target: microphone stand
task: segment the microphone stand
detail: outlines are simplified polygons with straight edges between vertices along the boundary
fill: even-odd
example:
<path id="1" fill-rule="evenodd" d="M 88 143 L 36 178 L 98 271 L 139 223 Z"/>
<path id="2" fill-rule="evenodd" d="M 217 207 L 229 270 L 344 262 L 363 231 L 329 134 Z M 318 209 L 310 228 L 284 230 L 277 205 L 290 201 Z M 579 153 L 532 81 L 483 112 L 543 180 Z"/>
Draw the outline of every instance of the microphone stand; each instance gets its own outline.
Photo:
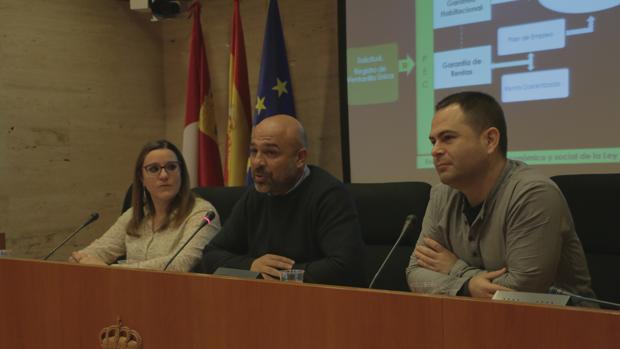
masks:
<path id="1" fill-rule="evenodd" d="M 57 246 L 42 259 L 44 260 L 48 260 L 50 256 L 51 256 L 61 247 L 68 241 L 72 238 L 84 228 L 99 218 L 99 214 L 95 212 L 95 213 L 91 214 L 91 215 L 87 221 L 80 226 L 72 233 L 67 237 Z"/>
<path id="2" fill-rule="evenodd" d="M 600 305 L 604 305 L 612 308 L 613 309 L 620 309 L 620 304 L 606 301 L 588 297 L 578 295 L 568 291 L 552 286 L 550 289 L 550 293 L 555 294 L 560 294 L 571 297 L 576 300 L 587 302 L 595 303 Z"/>
<path id="3" fill-rule="evenodd" d="M 395 243 L 380 266 L 378 270 L 375 274 L 368 287 L 369 289 L 373 289 L 372 288 L 378 276 L 379 276 L 385 265 L 400 242 L 405 234 L 405 232 L 409 229 L 410 225 L 418 218 L 413 214 L 409 214 L 406 219 L 401 232 Z"/>
<path id="4" fill-rule="evenodd" d="M 207 225 L 211 224 L 216 215 L 213 211 L 208 211 L 202 219 L 202 221 L 200 225 L 177 251 L 172 257 L 166 264 L 163 270 L 164 271 L 166 271 L 172 262 L 185 247 L 195 236 L 199 231 Z"/>

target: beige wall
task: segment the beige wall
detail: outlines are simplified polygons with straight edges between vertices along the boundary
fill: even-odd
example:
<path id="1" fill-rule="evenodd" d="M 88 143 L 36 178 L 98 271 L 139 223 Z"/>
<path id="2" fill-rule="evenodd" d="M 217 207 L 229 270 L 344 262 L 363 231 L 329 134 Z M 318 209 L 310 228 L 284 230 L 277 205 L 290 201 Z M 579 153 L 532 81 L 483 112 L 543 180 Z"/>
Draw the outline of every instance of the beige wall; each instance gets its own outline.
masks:
<path id="1" fill-rule="evenodd" d="M 14 255 L 22 257 L 38 257 L 43 255 L 94 211 L 100 212 L 101 218 L 56 255 L 56 259 L 65 259 L 71 249 L 84 245 L 104 231 L 117 217 L 124 192 L 131 180 L 131 170 L 135 157 L 143 142 L 163 136 L 180 145 L 182 136 L 188 47 L 191 22 L 184 17 L 152 24 L 147 15 L 130 11 L 128 2 L 115 0 L 39 0 L 24 2 L 0 0 L 0 208 L 0 231 L 7 232 L 8 244 Z M 307 1 L 279 0 L 298 114 L 308 131 L 311 147 L 311 162 L 322 166 L 337 176 L 341 176 L 337 69 L 336 0 Z M 203 0 L 203 25 L 211 73 L 219 133 L 220 150 L 224 150 L 227 111 L 228 63 L 232 0 Z M 251 96 L 253 107 L 258 76 L 267 0 L 241 0 L 241 7 L 246 43 Z"/>
<path id="2" fill-rule="evenodd" d="M 7 244 L 15 256 L 40 257 L 84 220 L 94 211 L 99 211 L 102 217 L 70 245 L 83 245 L 111 225 L 118 216 L 122 196 L 129 184 L 135 155 L 145 140 L 165 135 L 163 79 L 162 47 L 158 32 L 144 18 L 129 11 L 127 2 L 106 0 L 7 1 L 0 0 L 0 39 L 0 107 L 2 138 L 2 171 L 0 175 L 0 230 L 7 233 Z M 56 258 L 66 258 L 68 252 L 61 251 Z"/>

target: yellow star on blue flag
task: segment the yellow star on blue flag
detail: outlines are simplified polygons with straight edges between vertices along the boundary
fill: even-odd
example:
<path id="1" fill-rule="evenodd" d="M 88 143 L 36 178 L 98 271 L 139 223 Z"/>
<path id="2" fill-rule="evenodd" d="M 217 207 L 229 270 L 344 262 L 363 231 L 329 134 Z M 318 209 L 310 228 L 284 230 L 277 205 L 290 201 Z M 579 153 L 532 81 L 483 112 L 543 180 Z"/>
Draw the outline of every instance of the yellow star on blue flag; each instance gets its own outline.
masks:
<path id="1" fill-rule="evenodd" d="M 257 89 L 257 100 L 253 122 L 253 127 L 264 119 L 271 116 L 279 114 L 285 114 L 296 117 L 293 95 L 293 90 L 285 47 L 285 43 L 277 0 L 270 0 L 268 10 L 263 44 L 259 77 Z M 247 183 L 251 185 L 252 179 L 248 171 Z"/>
<path id="2" fill-rule="evenodd" d="M 287 93 L 288 93 L 286 86 L 288 82 L 286 81 L 282 81 L 278 78 L 275 79 L 277 80 L 276 85 L 271 89 L 278 92 L 278 97 L 281 97 L 282 94 Z"/>
<path id="3" fill-rule="evenodd" d="M 277 114 L 285 114 L 296 117 L 293 95 L 293 90 L 285 47 L 285 43 L 277 0 L 270 0 L 269 5 L 265 30 L 257 92 L 257 100 L 253 122 L 253 126 L 257 124 L 265 118 Z"/>
<path id="4" fill-rule="evenodd" d="M 255 107 L 257 115 L 259 115 L 260 114 L 262 110 L 266 110 L 267 109 L 265 106 L 265 97 L 257 97 L 257 102 Z"/>

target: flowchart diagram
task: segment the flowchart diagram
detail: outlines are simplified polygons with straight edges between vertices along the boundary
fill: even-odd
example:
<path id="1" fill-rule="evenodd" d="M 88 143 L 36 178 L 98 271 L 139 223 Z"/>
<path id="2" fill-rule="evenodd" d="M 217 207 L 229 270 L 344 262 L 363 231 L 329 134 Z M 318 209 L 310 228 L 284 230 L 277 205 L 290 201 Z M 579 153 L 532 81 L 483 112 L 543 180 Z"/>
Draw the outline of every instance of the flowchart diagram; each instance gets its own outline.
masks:
<path id="1" fill-rule="evenodd" d="M 558 14 L 557 18 L 494 28 L 497 34 L 496 43 L 472 47 L 460 47 L 449 50 L 427 53 L 433 57 L 431 86 L 426 82 L 420 86 L 427 86 L 433 90 L 493 84 L 494 73 L 499 80 L 502 102 L 506 103 L 550 99 L 561 99 L 570 97 L 571 68 L 559 62 L 556 68 L 540 70 L 536 68 L 536 59 L 546 51 L 563 49 L 570 44 L 570 37 L 596 34 L 596 17 L 593 13 L 610 9 L 620 5 L 620 0 L 537 0 L 541 6 Z M 357 105 L 393 102 L 398 99 L 398 84 L 399 72 L 409 75 L 417 64 L 407 55 L 399 59 L 397 43 L 390 43 L 372 46 L 352 48 L 347 50 L 349 105 Z M 517 3 L 524 0 L 434 0 L 432 4 L 432 27 L 428 31 L 487 22 L 493 23 L 492 7 L 509 3 Z M 522 67 L 524 71 L 503 73 L 504 68 Z M 424 74 L 417 74 L 416 79 L 425 79 Z M 417 40 L 421 40 L 420 33 L 416 33 Z M 418 51 L 415 56 L 422 57 Z"/>
<path id="2" fill-rule="evenodd" d="M 568 38 L 572 36 L 591 34 L 595 32 L 595 17 L 590 15 L 585 18 L 581 27 L 569 28 L 567 18 L 560 18 L 501 27 L 497 28 L 497 38 L 496 53 L 498 57 L 510 56 L 522 54 L 521 58 L 515 60 L 493 61 L 493 45 L 488 45 L 456 49 L 434 53 L 434 88 L 438 89 L 491 84 L 493 71 L 508 67 L 523 66 L 525 72 L 505 74 L 499 73 L 501 77 L 500 88 L 503 103 L 548 99 L 568 98 L 570 94 L 570 67 L 559 66 L 555 69 L 536 70 L 535 55 L 551 50 L 562 49 L 567 45 Z M 492 21 L 492 6 L 520 0 L 434 0 L 434 29 L 459 26 L 488 21 Z M 620 1 L 606 1 L 604 6 L 601 1 L 546 1 L 541 0 L 540 4 L 552 10 L 565 13 L 578 14 L 617 6 Z"/>

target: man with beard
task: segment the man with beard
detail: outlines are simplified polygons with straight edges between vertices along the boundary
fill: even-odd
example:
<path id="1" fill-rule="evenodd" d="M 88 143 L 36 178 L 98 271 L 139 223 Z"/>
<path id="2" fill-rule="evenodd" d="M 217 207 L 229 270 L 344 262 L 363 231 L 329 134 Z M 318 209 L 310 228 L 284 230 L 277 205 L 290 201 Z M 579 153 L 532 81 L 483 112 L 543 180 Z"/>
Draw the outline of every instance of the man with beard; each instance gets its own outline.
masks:
<path id="1" fill-rule="evenodd" d="M 252 133 L 250 148 L 250 164 L 254 185 L 247 190 L 237 203 L 221 231 L 205 248 L 203 256 L 203 267 L 205 272 L 212 273 L 219 267 L 242 269 L 258 272 L 266 279 L 278 279 L 282 270 L 303 269 L 305 282 L 358 286 L 362 286 L 364 282 L 363 244 L 356 210 L 352 198 L 342 183 L 319 167 L 306 164 L 308 153 L 305 132 L 302 126 L 295 118 L 285 115 L 276 115 L 265 119 L 256 126 Z"/>

